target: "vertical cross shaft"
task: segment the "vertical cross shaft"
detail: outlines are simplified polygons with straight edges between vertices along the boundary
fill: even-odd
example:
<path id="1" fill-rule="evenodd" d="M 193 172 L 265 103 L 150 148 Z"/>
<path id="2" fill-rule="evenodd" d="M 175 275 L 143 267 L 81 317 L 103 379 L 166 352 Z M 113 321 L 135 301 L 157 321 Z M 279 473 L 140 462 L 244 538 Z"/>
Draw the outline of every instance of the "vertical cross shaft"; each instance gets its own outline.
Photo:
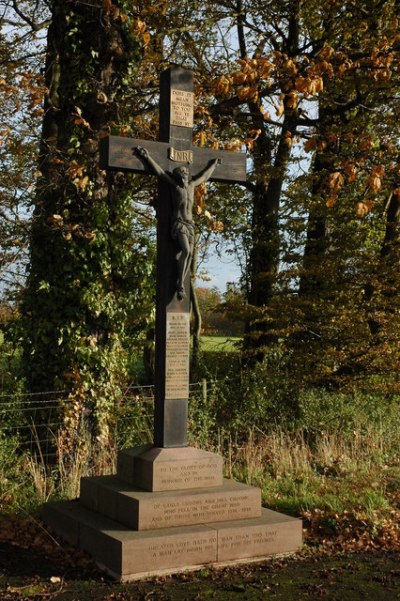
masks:
<path id="1" fill-rule="evenodd" d="M 176 255 L 178 250 L 171 236 L 171 217 L 172 213 L 171 190 L 167 183 L 159 180 L 157 211 L 157 284 L 156 321 L 155 393 L 154 446 L 159 447 L 187 447 L 188 381 L 186 394 L 182 390 L 186 386 L 182 382 L 176 389 L 177 398 L 173 398 L 173 386 L 166 390 L 171 374 L 167 373 L 172 361 L 172 378 L 181 379 L 188 379 L 189 347 L 190 273 L 186 278 L 184 284 L 185 298 L 178 300 L 176 293 Z M 171 124 L 171 92 L 184 92 L 189 99 L 193 89 L 193 73 L 182 69 L 172 68 L 162 72 L 160 83 L 160 141 L 169 143 L 174 150 L 186 150 L 192 146 L 192 125 L 186 126 Z M 171 340 L 169 343 L 167 331 L 171 333 Z"/>

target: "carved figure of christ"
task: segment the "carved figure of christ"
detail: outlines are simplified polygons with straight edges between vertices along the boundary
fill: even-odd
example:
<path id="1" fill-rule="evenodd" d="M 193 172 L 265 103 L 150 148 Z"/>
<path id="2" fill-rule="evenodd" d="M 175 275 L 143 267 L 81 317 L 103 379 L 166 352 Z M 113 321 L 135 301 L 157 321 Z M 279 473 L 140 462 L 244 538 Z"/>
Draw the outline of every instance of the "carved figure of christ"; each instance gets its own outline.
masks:
<path id="1" fill-rule="evenodd" d="M 212 175 L 217 164 L 221 164 L 222 159 L 213 159 L 205 169 L 196 176 L 190 178 L 189 169 L 185 166 L 176 167 L 171 174 L 165 171 L 153 158 L 147 149 L 140 146 L 135 151 L 148 163 L 155 175 L 156 175 L 169 185 L 171 189 L 172 205 L 171 235 L 173 239 L 177 241 L 180 249 L 177 257 L 178 263 L 177 296 L 180 301 L 186 297 L 184 283 L 189 272 L 193 253 L 194 237 L 193 208 L 195 187 L 207 181 Z"/>

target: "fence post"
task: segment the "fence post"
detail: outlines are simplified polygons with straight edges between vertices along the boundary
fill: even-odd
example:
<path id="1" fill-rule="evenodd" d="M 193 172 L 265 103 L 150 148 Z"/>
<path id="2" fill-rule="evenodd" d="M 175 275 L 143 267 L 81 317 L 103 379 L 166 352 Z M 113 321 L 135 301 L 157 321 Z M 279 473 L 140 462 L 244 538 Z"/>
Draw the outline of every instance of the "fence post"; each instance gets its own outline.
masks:
<path id="1" fill-rule="evenodd" d="M 202 396 L 204 405 L 208 404 L 207 403 L 207 381 L 204 377 L 202 380 Z"/>

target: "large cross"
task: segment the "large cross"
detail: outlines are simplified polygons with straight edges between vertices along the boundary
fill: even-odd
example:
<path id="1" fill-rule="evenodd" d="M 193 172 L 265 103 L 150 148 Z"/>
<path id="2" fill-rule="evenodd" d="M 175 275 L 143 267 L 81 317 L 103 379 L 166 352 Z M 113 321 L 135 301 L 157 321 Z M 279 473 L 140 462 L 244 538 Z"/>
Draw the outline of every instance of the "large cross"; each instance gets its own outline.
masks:
<path id="1" fill-rule="evenodd" d="M 229 182 L 243 182 L 246 178 L 246 158 L 244 153 L 206 149 L 192 146 L 194 97 L 193 90 L 193 72 L 178 68 L 170 68 L 163 72 L 160 79 L 160 121 L 158 142 L 113 136 L 103 139 L 101 150 L 101 168 L 151 174 L 159 176 L 159 186 L 157 207 L 156 331 L 154 447 L 187 447 L 187 427 L 189 384 L 190 311 L 190 275 L 188 265 L 193 246 L 193 227 L 191 207 L 195 185 L 207 179 Z"/>

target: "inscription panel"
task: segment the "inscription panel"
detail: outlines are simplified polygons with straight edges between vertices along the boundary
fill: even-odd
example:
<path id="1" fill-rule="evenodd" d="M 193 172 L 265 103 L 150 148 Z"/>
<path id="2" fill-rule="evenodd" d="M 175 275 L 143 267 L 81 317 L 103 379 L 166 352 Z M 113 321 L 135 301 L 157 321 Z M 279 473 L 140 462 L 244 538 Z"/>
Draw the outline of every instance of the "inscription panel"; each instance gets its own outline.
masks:
<path id="1" fill-rule="evenodd" d="M 168 149 L 168 156 L 170 160 L 177 162 L 185 162 L 189 164 L 193 163 L 193 151 L 191 150 L 178 150 L 172 147 Z"/>
<path id="2" fill-rule="evenodd" d="M 282 519 L 282 515 L 268 510 L 263 509 L 261 518 L 253 520 L 247 520 L 231 524 L 213 524 L 218 533 L 218 561 L 225 561 L 265 556 L 272 554 L 291 552 L 299 549 L 302 542 L 302 521 L 291 518 Z"/>
<path id="3" fill-rule="evenodd" d="M 194 93 L 175 89 L 171 89 L 170 124 L 189 128 L 193 128 L 193 115 Z"/>
<path id="4" fill-rule="evenodd" d="M 165 399 L 187 399 L 189 395 L 189 355 L 190 333 L 190 317 L 189 313 L 178 313 L 168 312 L 166 323 L 166 364 Z"/>
<path id="5" fill-rule="evenodd" d="M 212 486 L 222 484 L 222 460 L 218 457 L 199 462 L 187 462 L 181 463 L 175 462 L 164 465 L 156 466 L 156 476 L 161 490 L 175 489 L 176 490 L 181 489 Z"/>
<path id="6" fill-rule="evenodd" d="M 238 532 L 231 531 L 227 533 L 220 532 L 218 544 L 220 555 L 219 559 L 223 558 L 226 559 L 262 555 L 268 553 L 268 549 L 274 545 L 277 541 L 278 532 L 276 528 L 243 529 L 236 531 Z"/>
<path id="7" fill-rule="evenodd" d="M 139 533 L 125 551 L 122 569 L 124 574 L 145 572 L 182 566 L 211 563 L 216 561 L 217 555 L 217 536 L 215 531 L 201 527 L 193 527 L 194 532 L 180 532 L 172 536 L 145 536 L 151 533 Z"/>
<path id="8" fill-rule="evenodd" d="M 261 511 L 258 494 L 237 494 L 231 492 L 221 494 L 186 497 L 154 502 L 149 505 L 146 510 L 140 513 L 140 529 L 162 528 L 199 523 L 229 520 L 235 520 L 259 516 Z"/>
<path id="9" fill-rule="evenodd" d="M 202 492 L 178 491 L 171 493 L 155 493 L 151 495 L 138 491 L 122 491 L 118 493 L 118 511 L 117 520 L 131 528 L 141 530 L 149 530 L 182 526 L 187 526 L 201 523 L 234 520 L 242 520 L 248 518 L 258 518 L 261 514 L 261 494 L 259 489 L 242 485 L 225 484 L 216 491 L 209 489 Z"/>

